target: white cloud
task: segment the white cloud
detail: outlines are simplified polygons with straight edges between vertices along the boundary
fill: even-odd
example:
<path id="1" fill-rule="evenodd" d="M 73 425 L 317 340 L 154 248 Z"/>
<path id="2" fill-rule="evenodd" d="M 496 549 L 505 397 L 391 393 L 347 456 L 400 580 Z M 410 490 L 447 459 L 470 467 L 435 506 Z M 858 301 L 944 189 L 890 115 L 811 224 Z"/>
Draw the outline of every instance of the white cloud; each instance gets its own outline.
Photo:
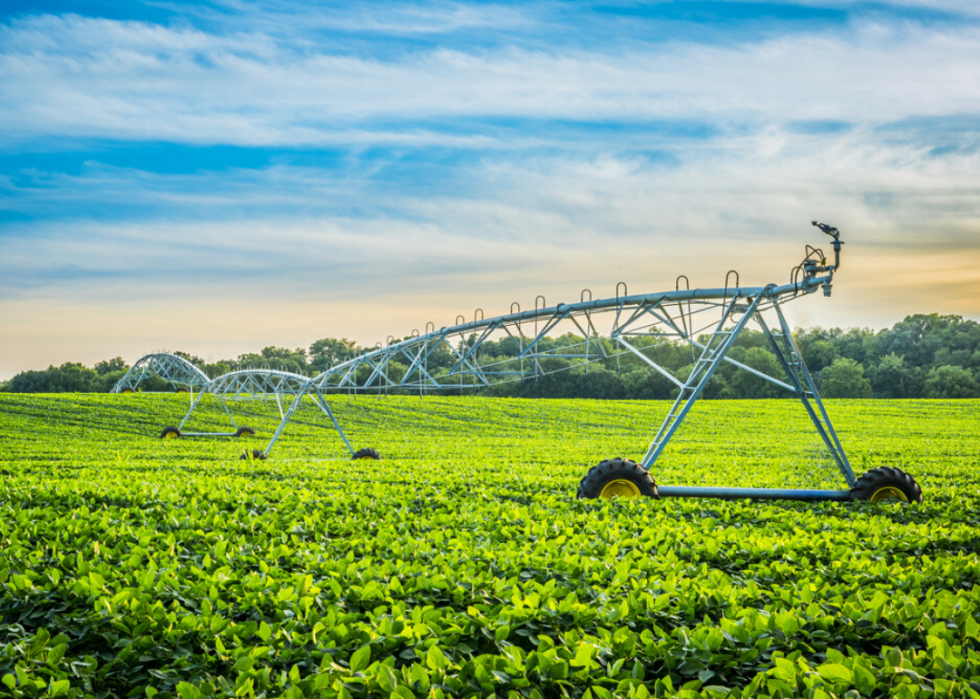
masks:
<path id="1" fill-rule="evenodd" d="M 328 46 L 300 51 L 258 33 L 215 36 L 200 31 L 85 18 L 46 16 L 20 20 L 0 30 L 0 115 L 7 137 L 98 137 L 210 144 L 277 145 L 334 143 L 348 138 L 409 139 L 420 128 L 412 121 L 460 117 L 646 121 L 695 119 L 727 124 L 762 124 L 804 120 L 835 120 L 882 123 L 910 117 L 975 113 L 980 105 L 980 28 L 938 29 L 914 25 L 901 27 L 867 23 L 832 34 L 803 34 L 726 47 L 673 43 L 622 52 L 592 53 L 559 45 L 546 52 L 513 47 L 469 52 L 445 49 L 421 50 L 390 61 L 331 54 Z"/>
<path id="2" fill-rule="evenodd" d="M 891 8 L 925 9 L 959 15 L 973 15 L 980 14 L 980 7 L 972 0 L 891 0 L 887 2 L 883 2 L 877 7 L 881 9 Z M 804 5 L 814 7 L 841 7 L 846 8 L 855 6 L 854 0 L 809 0 L 802 2 L 795 0 L 783 0 L 783 4 Z M 768 2 L 771 0 L 748 0 L 752 2 Z M 873 11 L 875 6 L 868 8 Z M 742 0 L 732 0 L 738 2 Z"/>
<path id="3" fill-rule="evenodd" d="M 758 283 L 783 280 L 801 255 L 803 243 L 825 241 L 807 222 L 823 218 L 844 230 L 849 270 L 879 256 L 946 255 L 958 250 L 963 259 L 980 257 L 980 171 L 977 154 L 931 156 L 921 146 L 880 143 L 862 129 L 843 133 L 787 137 L 776 130 L 728 141 L 721 152 L 706 145 L 678 164 L 654 168 L 640 156 L 564 156 L 490 159 L 455 171 L 463 185 L 460 192 L 384 192 L 369 179 L 349 181 L 306 168 L 277 167 L 264 171 L 162 176 L 108 168 L 95 171 L 92 177 L 52 178 L 40 189 L 30 207 L 60 209 L 66 196 L 146 209 L 150 215 L 114 222 L 12 223 L 0 245 L 7 269 L 1 295 L 116 295 L 125 287 L 130 298 L 173 294 L 190 298 L 232 293 L 246 297 L 419 297 L 462 284 L 474 297 L 493 298 L 504 287 L 528 300 L 543 288 L 561 289 L 579 284 L 607 287 L 622 279 L 654 289 L 668 287 L 679 272 L 687 273 L 698 286 L 713 285 L 733 266 Z M 878 279 L 900 305 L 907 279 L 897 270 Z"/>

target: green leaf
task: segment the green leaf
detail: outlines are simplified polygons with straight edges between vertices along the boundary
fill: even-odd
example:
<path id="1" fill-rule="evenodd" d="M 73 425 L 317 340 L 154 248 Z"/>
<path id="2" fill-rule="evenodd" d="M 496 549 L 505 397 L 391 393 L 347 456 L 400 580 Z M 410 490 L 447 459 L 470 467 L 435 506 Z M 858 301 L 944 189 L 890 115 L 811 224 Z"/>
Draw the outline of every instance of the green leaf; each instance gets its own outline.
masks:
<path id="1" fill-rule="evenodd" d="M 378 681 L 382 688 L 391 693 L 398 685 L 397 679 L 392 670 L 388 665 L 380 664 L 382 665 L 375 666 L 378 667 Z"/>
<path id="2" fill-rule="evenodd" d="M 430 680 L 427 672 L 421 663 L 414 663 L 411 667 L 410 675 L 412 683 L 417 683 L 419 687 L 421 687 L 423 691 L 428 689 L 430 686 Z"/>
<path id="3" fill-rule="evenodd" d="M 593 655 L 595 650 L 593 646 L 587 643 L 579 645 L 574 658 L 571 662 L 572 666 L 591 668 Z"/>
<path id="4" fill-rule="evenodd" d="M 201 699 L 202 696 L 199 690 L 192 684 L 185 682 L 179 682 L 176 687 L 178 695 L 183 699 Z"/>
<path id="5" fill-rule="evenodd" d="M 370 663 L 371 655 L 371 650 L 369 645 L 365 645 L 354 652 L 351 657 L 349 663 L 351 672 L 360 672 L 367 668 Z"/>
<path id="6" fill-rule="evenodd" d="M 784 658 L 775 658 L 774 661 L 773 673 L 778 677 L 793 684 L 795 681 L 797 666 L 792 662 Z"/>
<path id="7" fill-rule="evenodd" d="M 865 696 L 873 696 L 876 685 L 876 678 L 874 674 L 860 664 L 855 664 L 853 671 L 853 681 L 856 688 Z"/>
<path id="8" fill-rule="evenodd" d="M 787 616 L 782 621 L 781 629 L 786 637 L 790 637 L 796 634 L 799 630 L 799 624 L 794 616 Z"/>
<path id="9" fill-rule="evenodd" d="M 255 634 L 264 642 L 268 642 L 272 635 L 272 630 L 270 626 L 263 620 Z"/>
<path id="10" fill-rule="evenodd" d="M 47 663 L 52 666 L 57 665 L 64 655 L 68 644 L 62 643 L 51 648 L 47 655 Z"/>
<path id="11" fill-rule="evenodd" d="M 569 667 L 565 661 L 559 660 L 548 669 L 549 676 L 554 679 L 566 679 L 568 675 Z"/>
<path id="12" fill-rule="evenodd" d="M 440 669 L 444 669 L 449 662 L 438 646 L 434 645 L 426 652 L 426 666 L 433 670 Z"/>
<path id="13" fill-rule="evenodd" d="M 12 690 L 16 687 L 16 680 L 13 674 L 6 674 L 0 680 L 5 685 Z"/>
<path id="14" fill-rule="evenodd" d="M 62 680 L 58 680 L 51 683 L 49 690 L 49 696 L 54 697 L 69 693 L 70 688 L 70 681 L 66 679 Z"/>
<path id="15" fill-rule="evenodd" d="M 242 656 L 237 660 L 233 666 L 233 669 L 240 672 L 245 672 L 251 669 L 256 662 L 256 658 L 249 656 Z"/>
<path id="16" fill-rule="evenodd" d="M 844 665 L 833 663 L 828 663 L 822 665 L 817 668 L 817 672 L 823 677 L 829 680 L 850 683 L 852 680 L 852 672 Z"/>

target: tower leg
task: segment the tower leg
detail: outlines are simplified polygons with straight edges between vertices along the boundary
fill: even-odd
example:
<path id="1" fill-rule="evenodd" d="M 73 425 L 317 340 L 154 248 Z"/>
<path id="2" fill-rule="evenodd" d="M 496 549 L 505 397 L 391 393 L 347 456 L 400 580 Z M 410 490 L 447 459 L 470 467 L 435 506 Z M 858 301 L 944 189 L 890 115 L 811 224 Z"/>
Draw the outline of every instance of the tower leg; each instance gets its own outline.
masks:
<path id="1" fill-rule="evenodd" d="M 774 302 L 773 307 L 779 320 L 780 330 L 778 335 L 773 334 L 761 317 L 757 319 L 774 353 L 796 390 L 798 397 L 803 404 L 814 425 L 837 464 L 840 471 L 849 487 L 853 487 L 856 481 L 856 477 L 829 417 L 810 373 L 807 368 L 778 302 Z M 783 348 L 777 340 L 782 339 Z"/>
<path id="2" fill-rule="evenodd" d="M 706 344 L 691 373 L 652 442 L 641 463 L 646 470 L 650 469 L 698 398 L 732 346 L 735 340 L 755 313 L 764 294 L 759 294 L 752 302 L 744 314 L 731 330 L 725 331 L 724 327 L 737 300 L 737 295 L 726 308 L 721 320 Z"/>
<path id="3" fill-rule="evenodd" d="M 315 392 L 314 395 L 318 405 L 330 419 L 344 443 L 353 456 L 355 452 L 344 432 L 329 406 L 325 401 L 319 392 Z"/>

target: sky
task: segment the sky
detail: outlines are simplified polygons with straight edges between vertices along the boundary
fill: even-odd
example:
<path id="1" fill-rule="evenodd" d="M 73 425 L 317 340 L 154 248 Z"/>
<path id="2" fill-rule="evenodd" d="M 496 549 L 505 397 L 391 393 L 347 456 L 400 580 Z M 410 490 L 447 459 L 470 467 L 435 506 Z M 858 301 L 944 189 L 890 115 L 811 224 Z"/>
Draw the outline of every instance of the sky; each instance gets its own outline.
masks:
<path id="1" fill-rule="evenodd" d="M 217 360 L 270 346 L 303 347 L 322 337 L 348 337 L 366 345 L 483 309 L 489 318 L 543 294 L 550 303 L 576 300 L 586 286 L 598 298 L 613 296 L 620 280 L 634 293 L 671 289 L 681 273 L 696 287 L 721 287 L 730 268 L 748 285 L 786 282 L 808 243 L 827 245 L 812 219 L 838 226 L 846 245 L 832 298 L 810 296 L 787 307 L 794 325 L 885 328 L 913 313 L 953 313 L 980 320 L 980 6 L 971 0 L 590 2 L 262 2 L 3 1 L 0 16 L 0 378 L 73 360 L 89 364 L 119 355 L 131 363 L 147 352 L 170 348 Z"/>

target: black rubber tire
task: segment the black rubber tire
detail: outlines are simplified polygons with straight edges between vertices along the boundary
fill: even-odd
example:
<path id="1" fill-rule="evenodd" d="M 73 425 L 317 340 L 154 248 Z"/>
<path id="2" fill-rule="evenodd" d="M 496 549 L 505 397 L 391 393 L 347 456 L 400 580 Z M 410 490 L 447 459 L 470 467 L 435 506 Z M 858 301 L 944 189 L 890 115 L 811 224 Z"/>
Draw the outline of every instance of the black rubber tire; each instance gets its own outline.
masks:
<path id="1" fill-rule="evenodd" d="M 922 490 L 911 475 L 898 468 L 890 467 L 881 467 L 870 470 L 859 478 L 850 492 L 852 501 L 873 501 L 875 494 L 886 488 L 895 489 L 903 493 L 908 502 L 923 503 Z M 888 498 L 892 500 L 901 501 L 900 498 Z"/>
<path id="2" fill-rule="evenodd" d="M 234 436 L 237 437 L 241 437 L 244 435 L 255 435 L 256 431 L 252 428 L 247 426 L 239 427 Z"/>
<path id="3" fill-rule="evenodd" d="M 648 471 L 634 461 L 619 457 L 603 461 L 596 466 L 590 469 L 580 483 L 577 493 L 578 499 L 593 499 L 601 497 L 604 488 L 614 481 L 627 481 L 633 484 L 643 497 L 659 498 L 656 483 Z"/>
<path id="4" fill-rule="evenodd" d="M 352 455 L 351 459 L 354 460 L 369 458 L 375 460 L 380 460 L 381 457 L 377 450 L 370 448 L 364 448 L 357 451 Z"/>
<path id="5" fill-rule="evenodd" d="M 268 458 L 265 452 L 256 449 L 252 451 L 251 458 L 254 460 L 265 460 Z M 248 460 L 249 456 L 247 452 L 243 452 L 240 456 L 240 460 Z"/>
<path id="6" fill-rule="evenodd" d="M 172 426 L 168 426 L 163 429 L 160 435 L 161 439 L 178 437 L 177 438 L 181 437 L 181 431 L 176 427 Z"/>

